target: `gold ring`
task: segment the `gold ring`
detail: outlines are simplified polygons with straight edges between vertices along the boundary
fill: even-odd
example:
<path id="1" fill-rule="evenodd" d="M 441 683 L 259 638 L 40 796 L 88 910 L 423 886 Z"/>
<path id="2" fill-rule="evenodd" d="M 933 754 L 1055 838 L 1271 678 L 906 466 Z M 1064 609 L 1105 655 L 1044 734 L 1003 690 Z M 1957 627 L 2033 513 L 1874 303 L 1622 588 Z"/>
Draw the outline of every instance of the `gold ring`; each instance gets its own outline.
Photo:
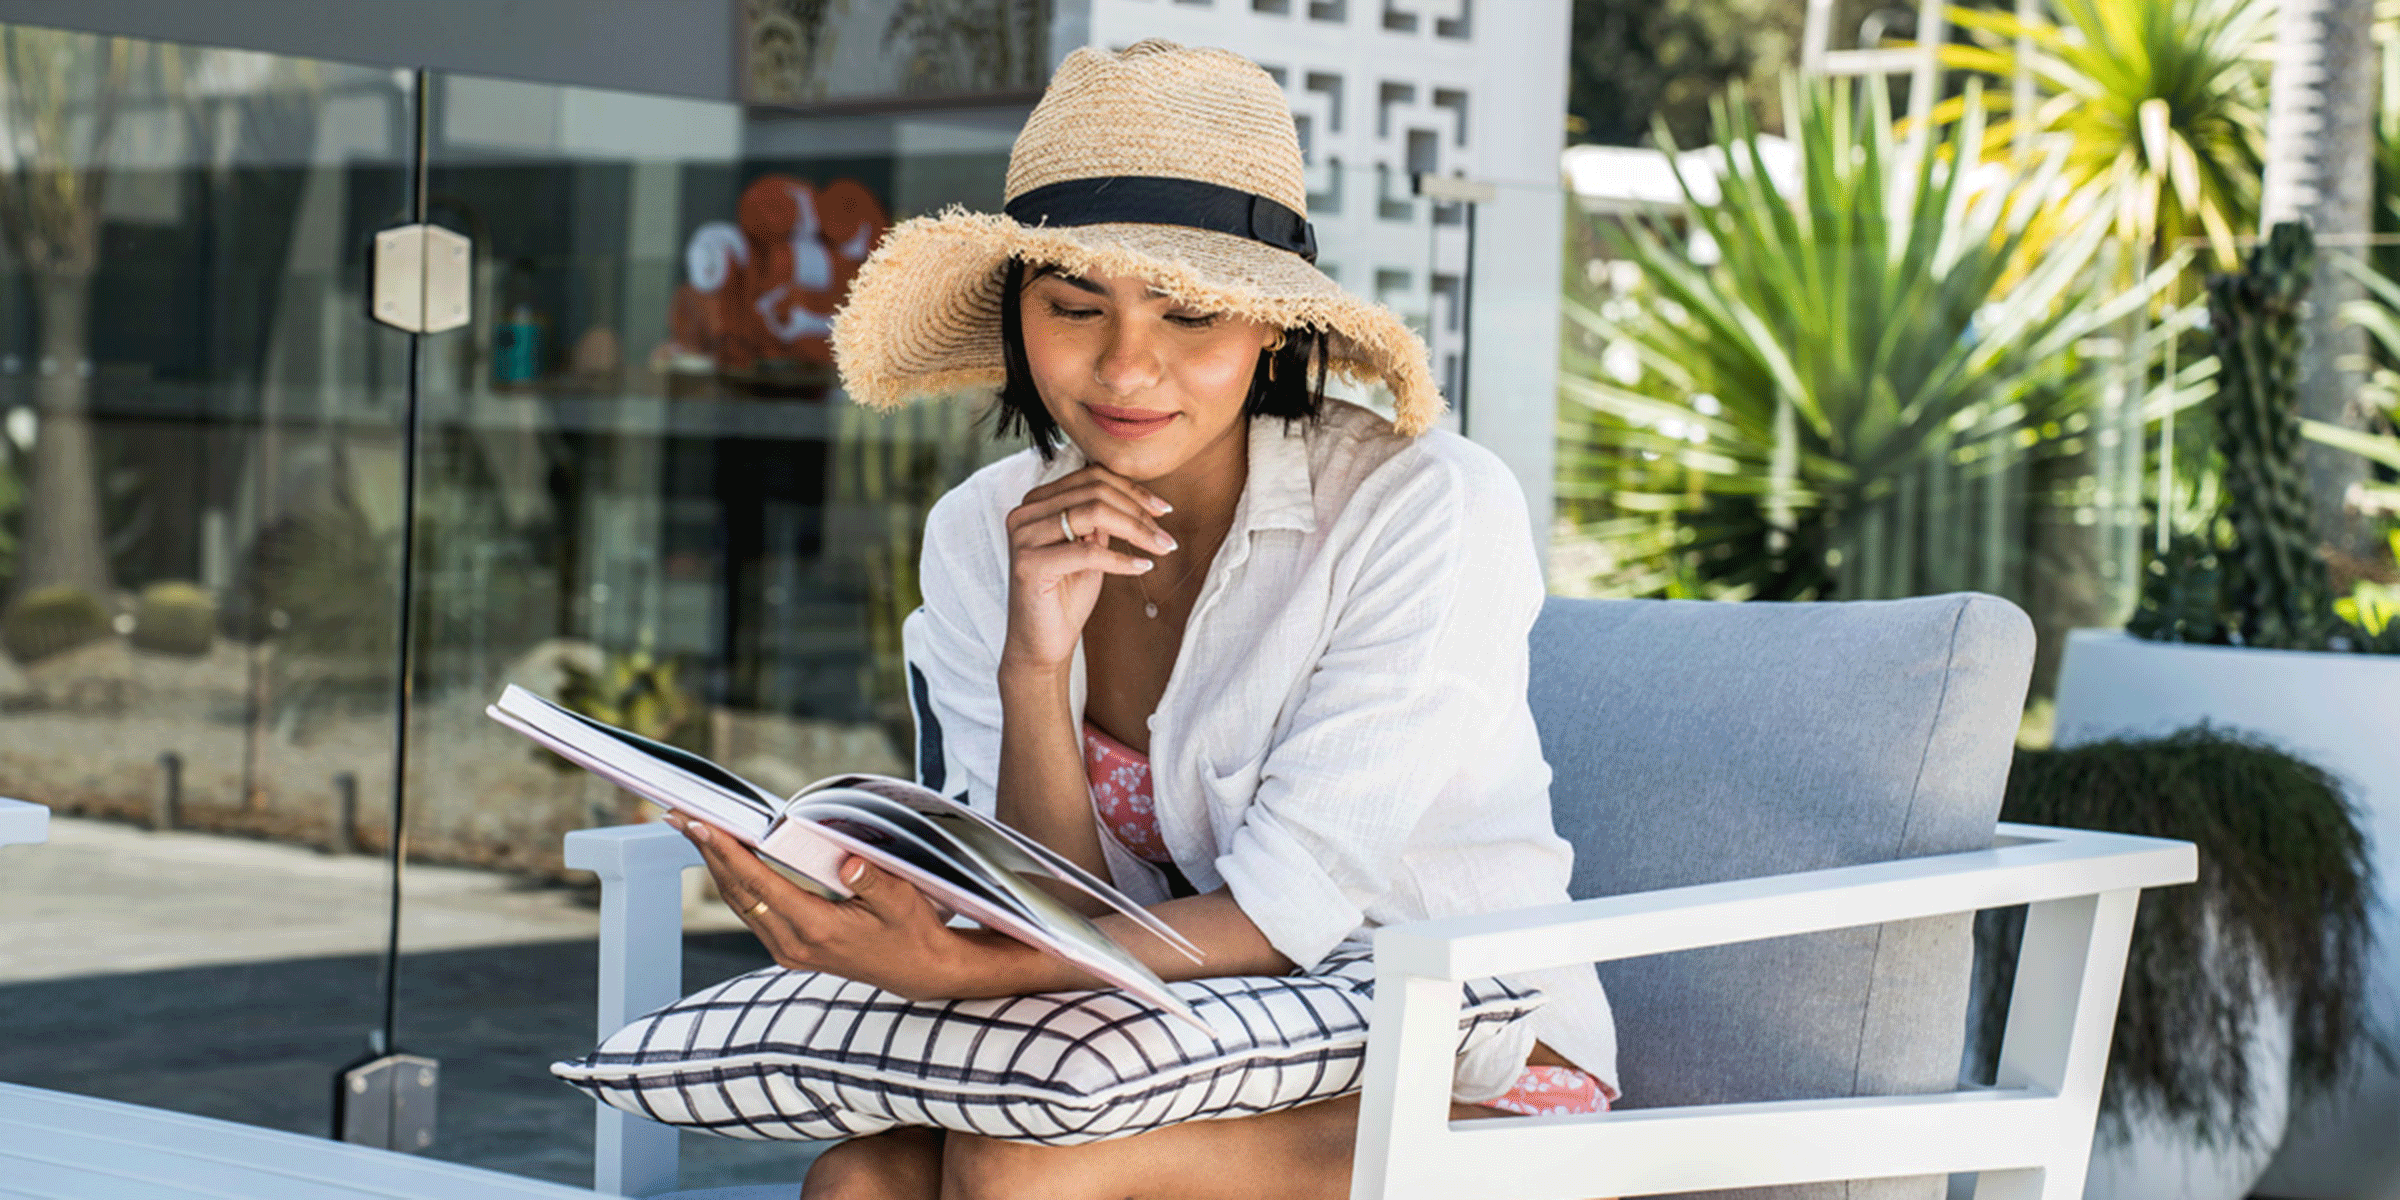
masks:
<path id="1" fill-rule="evenodd" d="M 770 910 L 770 906 L 765 900 L 761 899 L 745 910 L 743 914 L 746 919 L 766 915 Z"/>

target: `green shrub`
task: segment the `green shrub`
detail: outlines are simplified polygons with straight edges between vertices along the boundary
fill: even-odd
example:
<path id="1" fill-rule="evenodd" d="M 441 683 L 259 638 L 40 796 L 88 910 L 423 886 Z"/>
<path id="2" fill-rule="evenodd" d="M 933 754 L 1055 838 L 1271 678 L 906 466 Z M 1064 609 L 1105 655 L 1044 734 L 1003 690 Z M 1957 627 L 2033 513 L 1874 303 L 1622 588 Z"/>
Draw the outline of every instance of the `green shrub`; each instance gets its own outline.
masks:
<path id="1" fill-rule="evenodd" d="M 18 663 L 31 663 L 101 640 L 112 633 L 109 613 L 99 600 L 72 586 L 58 586 L 35 591 L 14 602 L 0 619 L 0 643 Z"/>
<path id="2" fill-rule="evenodd" d="M 206 654 L 215 640 L 216 606 L 212 593 L 199 585 L 187 582 L 167 581 L 145 587 L 139 599 L 131 641 L 138 649 L 163 654 L 198 656 Z"/>
<path id="3" fill-rule="evenodd" d="M 2103 1096 L 2102 1115 L 2116 1131 L 2136 1112 L 2188 1128 L 2205 1142 L 2241 1142 L 2249 1129 L 2249 1056 L 2259 981 L 2290 1004 L 2294 1101 L 2325 1094 L 2364 1058 L 2386 1054 L 2364 1010 L 2374 878 L 2360 816 L 2330 773 L 2252 738 L 2202 726 L 2154 740 L 2109 740 L 2062 749 L 2018 751 L 2002 810 L 2003 820 L 2187 840 L 2199 848 L 2197 885 L 2146 891 L 2135 922 Z M 2005 1018 L 2025 909 L 1983 912 L 1978 921 L 1979 1050 L 1988 1079 Z"/>

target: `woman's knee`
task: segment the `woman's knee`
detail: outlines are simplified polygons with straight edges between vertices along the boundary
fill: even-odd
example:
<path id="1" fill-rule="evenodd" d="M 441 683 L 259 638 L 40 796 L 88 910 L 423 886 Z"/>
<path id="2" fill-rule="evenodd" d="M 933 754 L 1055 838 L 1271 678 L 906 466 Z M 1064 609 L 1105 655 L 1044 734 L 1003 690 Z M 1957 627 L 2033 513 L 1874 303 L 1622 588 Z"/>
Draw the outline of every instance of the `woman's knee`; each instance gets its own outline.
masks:
<path id="1" fill-rule="evenodd" d="M 938 1130 L 905 1129 L 844 1141 L 820 1153 L 809 1168 L 801 1193 L 803 1200 L 938 1200 L 942 1193 L 942 1136 Z"/>
<path id="2" fill-rule="evenodd" d="M 1093 1174 L 1086 1147 L 1052 1147 L 954 1133 L 947 1140 L 941 1164 L 941 1200 L 1082 1200 L 1103 1195 Z"/>

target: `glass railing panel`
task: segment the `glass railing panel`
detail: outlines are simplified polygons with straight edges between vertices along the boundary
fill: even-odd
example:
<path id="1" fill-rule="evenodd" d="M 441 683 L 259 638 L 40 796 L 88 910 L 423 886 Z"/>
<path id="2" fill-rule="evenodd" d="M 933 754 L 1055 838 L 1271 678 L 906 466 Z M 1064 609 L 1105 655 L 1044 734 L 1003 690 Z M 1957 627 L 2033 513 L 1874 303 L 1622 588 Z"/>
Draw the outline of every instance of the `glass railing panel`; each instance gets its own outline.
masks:
<path id="1" fill-rule="evenodd" d="M 0 745 L 0 792 L 53 807 L 50 844 L 9 851 L 0 872 L 0 1078 L 323 1135 L 334 1070 L 364 1054 L 382 1019 L 381 952 L 387 943 L 402 447 L 409 338 L 367 321 L 362 250 L 374 229 L 405 217 L 411 174 L 413 87 L 404 73 L 291 58 L 0 25 L 0 73 L 13 151 L 0 185 Z"/>

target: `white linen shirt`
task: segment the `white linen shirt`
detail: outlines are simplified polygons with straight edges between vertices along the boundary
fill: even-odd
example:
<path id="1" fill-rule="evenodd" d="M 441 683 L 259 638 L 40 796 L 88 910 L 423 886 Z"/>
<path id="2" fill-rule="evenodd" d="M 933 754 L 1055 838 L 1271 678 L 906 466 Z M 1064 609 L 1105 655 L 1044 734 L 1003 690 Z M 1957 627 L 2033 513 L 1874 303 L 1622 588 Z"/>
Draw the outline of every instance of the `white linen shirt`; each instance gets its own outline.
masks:
<path id="1" fill-rule="evenodd" d="M 1527 698 L 1528 634 L 1545 594 L 1518 484 L 1491 452 L 1446 430 L 1405 438 L 1369 409 L 1329 399 L 1320 423 L 1252 420 L 1247 478 L 1227 535 L 1209 568 L 1148 730 L 1157 828 L 1179 871 L 1202 893 L 1224 886 L 1276 950 L 1304 968 L 1380 925 L 1565 902 L 1573 851 L 1550 821 L 1549 776 Z M 991 815 L 1002 745 L 997 669 L 1007 624 L 1009 545 L 1005 517 L 1031 489 L 1086 465 L 1071 441 L 1046 465 L 1031 448 L 985 467 L 939 500 L 928 515 L 920 574 L 925 608 L 907 626 L 909 660 L 924 674 L 925 703 L 938 723 L 946 790 Z M 1548 993 L 1542 1009 L 1460 1061 L 1453 1094 L 1463 1101 L 1491 1099 L 1510 1087 L 1535 1036 L 1616 1091 L 1614 1022 L 1594 970 L 1583 965 L 1511 977 Z M 1168 899 L 1164 873 L 1130 853 L 1103 827 L 1100 839 L 1114 883 L 1140 904 Z M 1087 690 L 1081 645 L 1072 664 L 1070 700 L 1079 729 Z"/>

